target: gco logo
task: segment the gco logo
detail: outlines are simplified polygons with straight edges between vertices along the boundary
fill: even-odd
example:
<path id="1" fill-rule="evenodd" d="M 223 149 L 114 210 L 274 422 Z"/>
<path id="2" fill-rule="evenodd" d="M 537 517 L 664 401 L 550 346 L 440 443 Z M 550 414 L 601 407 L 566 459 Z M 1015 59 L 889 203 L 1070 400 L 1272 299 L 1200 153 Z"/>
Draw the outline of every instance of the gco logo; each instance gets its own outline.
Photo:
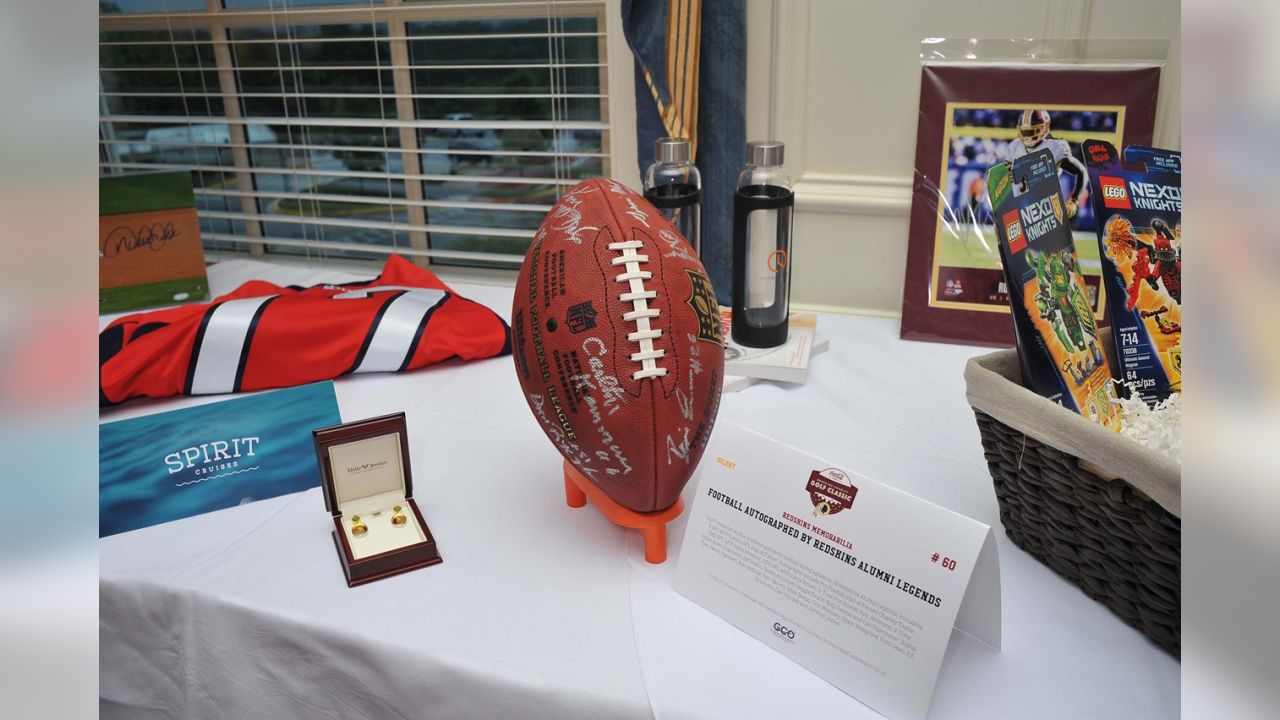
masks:
<path id="1" fill-rule="evenodd" d="M 781 637 L 793 642 L 796 636 L 794 631 L 778 623 L 773 623 L 773 629 L 774 633 Z"/>

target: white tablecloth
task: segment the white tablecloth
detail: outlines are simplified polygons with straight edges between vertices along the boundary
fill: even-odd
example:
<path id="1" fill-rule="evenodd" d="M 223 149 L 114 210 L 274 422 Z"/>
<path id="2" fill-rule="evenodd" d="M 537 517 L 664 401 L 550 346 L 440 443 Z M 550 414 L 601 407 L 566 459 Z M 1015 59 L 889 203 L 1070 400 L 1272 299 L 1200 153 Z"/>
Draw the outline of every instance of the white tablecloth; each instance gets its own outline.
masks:
<path id="1" fill-rule="evenodd" d="M 537 427 L 519 392 L 509 357 L 463 364 L 454 362 L 401 375 L 350 376 L 335 382 L 343 417 L 348 420 L 405 410 L 410 428 L 416 499 L 439 541 L 444 564 L 352 589 L 347 588 L 329 535 L 331 526 L 318 489 L 102 539 L 101 554 L 101 707 L 104 718 L 685 718 L 880 717 L 875 712 L 669 589 L 684 527 L 683 517 L 670 528 L 670 558 L 662 567 L 645 564 L 639 537 L 614 527 L 591 507 L 573 511 L 564 505 L 559 456 Z M 962 364 L 981 349 L 899 341 L 894 320 L 823 315 L 818 322 L 832 349 L 814 359 L 804 387 L 762 383 L 723 398 L 721 416 L 996 526 L 1003 574 L 1004 648 L 998 653 L 957 632 L 944 662 L 930 718 L 1169 718 L 1179 712 L 1179 663 L 1004 538 L 972 413 L 964 400 Z M 210 268 L 211 291 L 222 293 L 253 277 L 303 285 L 358 277 L 343 271 L 234 260 Z M 102 414 L 108 421 L 197 404 L 217 397 L 134 402 Z M 496 286 L 454 284 L 456 290 L 509 316 L 511 289 Z"/>

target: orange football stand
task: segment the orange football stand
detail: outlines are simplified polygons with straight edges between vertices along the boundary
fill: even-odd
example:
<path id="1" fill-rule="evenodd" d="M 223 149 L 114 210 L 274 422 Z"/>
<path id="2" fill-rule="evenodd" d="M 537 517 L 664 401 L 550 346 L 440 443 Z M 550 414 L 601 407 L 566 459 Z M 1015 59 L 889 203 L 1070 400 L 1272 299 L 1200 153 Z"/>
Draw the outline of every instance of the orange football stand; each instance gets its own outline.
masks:
<path id="1" fill-rule="evenodd" d="M 569 507 L 582 508 L 589 498 L 611 522 L 622 527 L 639 530 L 643 538 L 645 559 L 652 564 L 662 564 L 667 558 L 666 525 L 681 514 L 684 508 L 683 499 L 678 497 L 675 503 L 667 509 L 648 513 L 637 512 L 624 507 L 609 497 L 570 463 L 565 460 L 564 469 L 566 500 Z"/>

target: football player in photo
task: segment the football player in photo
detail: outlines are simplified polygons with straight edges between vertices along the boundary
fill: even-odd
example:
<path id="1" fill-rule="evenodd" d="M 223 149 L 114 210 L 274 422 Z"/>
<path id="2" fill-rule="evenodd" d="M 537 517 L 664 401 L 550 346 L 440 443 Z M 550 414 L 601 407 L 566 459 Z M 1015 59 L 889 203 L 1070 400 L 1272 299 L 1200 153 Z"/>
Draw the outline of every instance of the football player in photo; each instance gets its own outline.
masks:
<path id="1" fill-rule="evenodd" d="M 1066 212 L 1068 220 L 1073 220 L 1076 216 L 1088 184 L 1088 174 L 1085 165 L 1074 156 L 1068 142 L 1052 136 L 1050 132 L 1050 114 L 1044 110 L 1022 110 L 1017 126 L 1018 137 L 1007 144 L 1005 159 L 1010 165 L 1019 157 L 1047 148 L 1051 151 L 1059 170 L 1059 174 L 1066 173 L 1073 177 L 1073 186 L 1066 200 Z"/>

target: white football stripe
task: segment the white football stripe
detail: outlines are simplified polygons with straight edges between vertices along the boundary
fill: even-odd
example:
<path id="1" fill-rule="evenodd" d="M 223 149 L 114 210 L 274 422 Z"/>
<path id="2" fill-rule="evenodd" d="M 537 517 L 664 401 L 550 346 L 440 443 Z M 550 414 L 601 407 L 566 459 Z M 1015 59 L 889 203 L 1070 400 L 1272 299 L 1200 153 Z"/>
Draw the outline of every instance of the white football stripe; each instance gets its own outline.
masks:
<path id="1" fill-rule="evenodd" d="M 365 355 L 354 372 L 378 372 L 399 370 L 412 347 L 417 330 L 426 314 L 444 300 L 445 293 L 439 290 L 419 288 L 398 297 L 391 301 L 382 316 Z"/>
<path id="2" fill-rule="evenodd" d="M 333 295 L 331 299 L 357 299 L 369 297 L 377 293 L 405 291 L 414 292 L 439 292 L 437 291 L 415 286 L 389 285 L 379 285 L 353 289 L 345 292 Z"/>
<path id="3" fill-rule="evenodd" d="M 195 350 L 197 357 L 191 385 L 191 395 L 229 393 L 234 391 L 235 378 L 254 315 L 261 306 L 276 296 L 265 296 L 225 301 L 213 309 L 200 344 Z"/>

